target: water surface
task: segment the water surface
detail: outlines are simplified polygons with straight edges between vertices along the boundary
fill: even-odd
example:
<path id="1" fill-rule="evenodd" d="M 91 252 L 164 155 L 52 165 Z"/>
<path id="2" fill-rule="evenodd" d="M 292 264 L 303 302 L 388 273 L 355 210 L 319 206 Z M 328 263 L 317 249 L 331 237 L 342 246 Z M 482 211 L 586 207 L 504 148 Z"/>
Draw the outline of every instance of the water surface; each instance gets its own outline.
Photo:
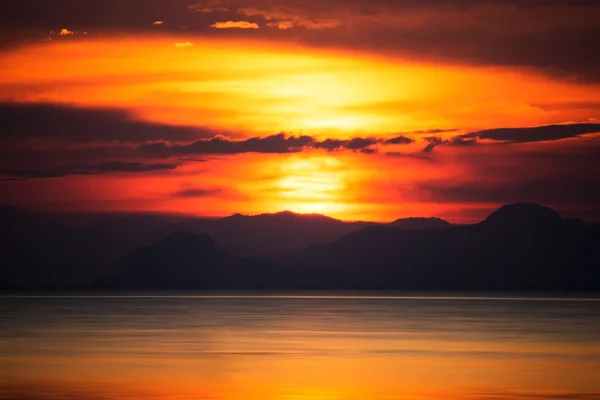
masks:
<path id="1" fill-rule="evenodd" d="M 166 295 L 0 296 L 0 399 L 153 399 L 294 400 L 491 399 L 546 400 L 555 399 L 600 399 L 600 301 L 594 298 L 560 298 L 552 296 L 347 296 L 201 296 L 189 292 Z"/>

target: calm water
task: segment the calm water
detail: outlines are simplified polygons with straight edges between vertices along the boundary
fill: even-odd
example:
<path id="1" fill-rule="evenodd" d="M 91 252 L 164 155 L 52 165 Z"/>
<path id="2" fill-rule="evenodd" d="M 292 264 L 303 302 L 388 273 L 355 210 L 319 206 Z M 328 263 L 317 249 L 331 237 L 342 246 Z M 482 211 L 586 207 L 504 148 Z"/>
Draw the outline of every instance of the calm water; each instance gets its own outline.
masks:
<path id="1" fill-rule="evenodd" d="M 184 295 L 176 296 L 136 296 L 0 297 L 0 399 L 171 399 L 284 400 L 383 399 L 545 399 L 600 399 L 600 302 L 593 299 L 526 298 L 390 297 L 205 297 Z"/>

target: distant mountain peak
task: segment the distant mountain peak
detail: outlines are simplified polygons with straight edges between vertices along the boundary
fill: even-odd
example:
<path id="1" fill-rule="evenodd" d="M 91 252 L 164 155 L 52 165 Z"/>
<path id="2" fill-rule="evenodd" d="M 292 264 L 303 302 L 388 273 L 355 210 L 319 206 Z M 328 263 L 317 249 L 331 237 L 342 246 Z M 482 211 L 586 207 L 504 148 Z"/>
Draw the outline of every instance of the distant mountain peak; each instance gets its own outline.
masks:
<path id="1" fill-rule="evenodd" d="M 508 204 L 501 207 L 487 217 L 484 221 L 484 224 L 498 226 L 545 226 L 558 223 L 563 220 L 560 215 L 554 210 L 548 207 L 533 203 L 525 202 Z"/>
<path id="2" fill-rule="evenodd" d="M 299 213 L 288 210 L 278 212 L 271 214 L 261 214 L 263 215 L 276 216 L 294 218 L 310 218 L 315 219 L 338 220 L 334 218 L 323 214 L 313 213 Z"/>
<path id="3" fill-rule="evenodd" d="M 442 219 L 434 217 L 412 217 L 408 218 L 402 218 L 395 221 L 390 224 L 391 227 L 413 230 L 440 229 L 447 228 L 452 226 L 452 224 Z"/>
<path id="4" fill-rule="evenodd" d="M 273 213 L 266 213 L 251 215 L 246 215 L 238 213 L 232 215 L 224 218 L 230 220 L 250 218 L 284 218 L 288 219 L 293 218 L 310 218 L 314 219 L 317 218 L 319 219 L 334 220 L 338 221 L 334 218 L 322 214 L 312 213 L 308 214 L 304 213 L 298 213 L 293 211 L 287 210 L 277 212 Z"/>
<path id="5" fill-rule="evenodd" d="M 276 215 L 299 215 L 299 214 L 289 210 L 284 210 L 279 212 L 273 213 Z"/>

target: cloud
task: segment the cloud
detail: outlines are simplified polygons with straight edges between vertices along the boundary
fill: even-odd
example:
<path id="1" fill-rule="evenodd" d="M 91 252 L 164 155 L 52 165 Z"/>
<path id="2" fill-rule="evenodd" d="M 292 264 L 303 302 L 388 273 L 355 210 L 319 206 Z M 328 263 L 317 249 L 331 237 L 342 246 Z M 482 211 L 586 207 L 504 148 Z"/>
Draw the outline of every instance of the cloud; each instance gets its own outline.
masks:
<path id="1" fill-rule="evenodd" d="M 357 137 L 347 140 L 331 139 L 327 139 L 323 141 L 319 142 L 314 142 L 314 147 L 320 149 L 326 149 L 327 151 L 344 150 L 342 149 L 355 150 L 364 150 L 369 147 L 378 143 L 378 140 L 373 138 L 361 138 Z"/>
<path id="2" fill-rule="evenodd" d="M 544 178 L 537 177 L 521 179 L 515 178 L 514 180 L 497 182 L 483 180 L 460 182 L 431 182 L 420 184 L 418 190 L 428 193 L 427 197 L 433 201 L 456 203 L 489 203 L 502 204 L 526 201 L 538 203 L 563 205 L 568 204 L 600 204 L 600 186 L 596 180 L 587 179 Z"/>
<path id="3" fill-rule="evenodd" d="M 252 22 L 244 21 L 233 21 L 229 20 L 229 21 L 220 22 L 216 22 L 210 26 L 217 29 L 230 29 L 234 28 L 243 29 L 259 29 L 258 24 Z"/>
<path id="4" fill-rule="evenodd" d="M 228 12 L 230 8 L 226 7 L 226 2 L 221 0 L 205 0 L 201 2 L 198 2 L 188 6 L 188 9 L 201 13 Z"/>
<path id="5" fill-rule="evenodd" d="M 431 136 L 433 137 L 428 137 L 424 139 L 429 143 L 423 150 L 424 153 L 429 153 L 433 151 L 435 147 L 436 147 L 441 144 L 445 143 L 445 142 L 442 138 L 435 136 Z"/>
<path id="6" fill-rule="evenodd" d="M 375 148 L 361 148 L 360 151 L 361 153 L 366 154 L 377 154 L 378 152 L 379 151 Z"/>
<path id="7" fill-rule="evenodd" d="M 331 152 L 331 151 L 344 150 L 360 151 L 366 154 L 372 154 L 376 153 L 376 150 L 370 147 L 379 144 L 388 144 L 387 140 L 368 137 L 366 138 L 357 137 L 345 140 L 341 139 L 326 139 L 322 141 L 314 141 L 311 146 L 317 149 L 324 149 Z"/>
<path id="8" fill-rule="evenodd" d="M 414 139 L 409 138 L 403 135 L 400 136 L 388 139 L 382 142 L 385 144 L 395 145 L 402 144 L 410 144 L 414 142 Z"/>
<path id="9" fill-rule="evenodd" d="M 268 22 L 265 26 L 272 28 L 276 28 L 280 30 L 285 30 L 290 29 L 294 27 L 294 24 L 290 21 L 277 21 L 275 22 Z"/>
<path id="10" fill-rule="evenodd" d="M 139 146 L 136 151 L 143 156 L 153 158 L 165 158 L 185 156 L 190 155 L 260 153 L 293 153 L 311 149 L 321 149 L 329 152 L 346 150 L 357 151 L 367 154 L 373 154 L 377 152 L 372 146 L 379 144 L 385 144 L 386 140 L 369 137 L 365 138 L 357 137 L 345 140 L 328 138 L 323 140 L 318 140 L 310 136 L 287 136 L 283 133 L 264 137 L 255 137 L 243 140 L 231 140 L 220 136 L 209 139 L 203 139 L 187 144 L 176 144 L 165 142 L 150 143 Z"/>
<path id="11" fill-rule="evenodd" d="M 229 154 L 256 153 L 289 153 L 301 151 L 313 143 L 314 139 L 308 136 L 291 137 L 287 137 L 283 134 L 279 134 L 262 138 L 258 137 L 236 141 L 221 137 L 215 137 L 211 139 L 201 140 L 186 144 L 176 144 L 161 142 L 143 145 L 138 147 L 137 152 L 145 157 L 156 158 L 168 158 L 176 156 L 208 154 L 218 155 Z"/>
<path id="12" fill-rule="evenodd" d="M 106 109 L 98 108 L 92 109 L 71 107 L 53 104 L 42 103 L 28 104 L 0 102 L 0 117 L 3 127 L 0 131 L 0 138 L 11 138 L 15 139 L 36 138 L 61 139 L 82 143 L 97 142 L 127 142 L 131 143 L 162 140 L 179 141 L 190 141 L 204 137 L 213 137 L 214 133 L 198 127 L 180 126 L 138 121 L 134 120 L 127 111 L 116 109 Z"/>
<path id="13" fill-rule="evenodd" d="M 382 154 L 384 155 L 393 158 L 409 158 L 421 160 L 430 162 L 434 162 L 435 160 L 433 157 L 421 154 L 422 153 L 416 153 L 394 152 L 386 152 Z"/>
<path id="14" fill-rule="evenodd" d="M 37 178 L 51 178 L 64 177 L 70 175 L 94 175 L 106 173 L 139 173 L 155 171 L 166 171 L 175 169 L 180 166 L 177 164 L 149 164 L 134 162 L 108 162 L 96 164 L 83 164 L 60 167 L 33 169 L 0 169 L 0 176 L 8 177 L 9 180 L 17 180 Z"/>
<path id="15" fill-rule="evenodd" d="M 27 28 L 36 31 L 45 31 L 59 20 L 66 26 L 78 26 L 105 32 L 135 31 L 154 28 L 148 22 L 162 16 L 170 22 L 166 28 L 179 31 L 181 26 L 186 26 L 189 31 L 206 32 L 215 20 L 213 13 L 224 13 L 223 20 L 235 21 L 241 19 L 276 29 L 265 30 L 265 34 L 280 35 L 280 28 L 301 27 L 293 40 L 316 46 L 329 46 L 405 56 L 413 60 L 467 65 L 530 68 L 564 79 L 573 79 L 585 82 L 600 82 L 600 52 L 594 51 L 600 38 L 600 9 L 594 0 L 571 1 L 567 0 L 540 1 L 504 0 L 498 2 L 463 0 L 448 0 L 443 2 L 432 0 L 413 1 L 365 0 L 310 0 L 196 1 L 184 0 L 152 1 L 150 6 L 143 0 L 113 1 L 108 8 L 105 0 L 85 0 L 86 12 L 81 13 L 81 0 L 56 0 L 51 7 L 39 7 L 39 0 L 0 1 L 0 13 L 3 17 L 3 31 L 8 32 Z M 22 44 L 23 37 L 13 36 L 10 41 Z M 327 29 L 327 37 L 322 34 L 322 29 Z"/>
<path id="16" fill-rule="evenodd" d="M 193 43 L 189 42 L 176 42 L 174 45 L 176 48 L 181 49 L 193 47 Z"/>
<path id="17" fill-rule="evenodd" d="M 223 191 L 219 188 L 187 188 L 176 192 L 174 195 L 176 197 L 210 197 Z"/>
<path id="18" fill-rule="evenodd" d="M 294 7 L 294 3 L 291 2 L 287 4 L 281 2 L 276 5 L 270 4 L 265 4 L 265 7 L 242 7 L 238 8 L 237 12 L 242 15 L 250 17 L 260 17 L 269 22 L 266 25 L 270 27 L 275 27 L 281 30 L 285 30 L 295 27 L 302 27 L 308 29 L 332 29 L 342 26 L 342 21 L 337 18 L 331 18 L 323 17 L 317 7 L 314 11 L 310 8 L 298 9 Z"/>
<path id="19" fill-rule="evenodd" d="M 500 204 L 521 201 L 531 201 L 566 208 L 588 207 L 600 204 L 600 156 L 600 137 L 571 141 L 551 142 L 543 146 L 523 146 L 517 150 L 514 146 L 478 146 L 476 151 L 465 152 L 453 160 L 453 168 L 467 173 L 454 174 L 445 179 L 434 178 L 417 182 L 406 195 L 420 201 L 465 204 Z"/>
<path id="20" fill-rule="evenodd" d="M 458 130 L 456 129 L 429 129 L 425 130 L 422 130 L 409 132 L 407 133 L 414 134 L 435 134 L 446 133 L 455 132 Z"/>
<path id="21" fill-rule="evenodd" d="M 345 148 L 351 150 L 363 150 L 379 142 L 376 139 L 372 138 L 353 138 L 345 142 L 343 148 Z"/>
<path id="22" fill-rule="evenodd" d="M 579 124 L 567 124 L 520 128 L 504 128 L 483 130 L 467 134 L 461 137 L 467 139 L 488 139 L 498 141 L 513 143 L 520 143 L 544 141 L 551 141 L 577 137 L 587 134 L 596 133 L 600 133 L 600 123 L 581 123 Z"/>
<path id="23" fill-rule="evenodd" d="M 74 35 L 74 32 L 64 28 L 59 32 L 60 37 L 61 36 L 65 36 Z"/>
<path id="24" fill-rule="evenodd" d="M 479 142 L 474 138 L 468 138 L 462 137 L 458 136 L 460 137 L 455 137 L 447 140 L 446 143 L 453 146 L 470 146 L 479 144 Z"/>
<path id="25" fill-rule="evenodd" d="M 154 22 L 153 23 L 154 26 L 159 26 L 164 24 L 164 21 L 158 20 Z"/>
<path id="26" fill-rule="evenodd" d="M 501 144 L 525 143 L 547 141 L 554 141 L 571 138 L 576 138 L 587 134 L 600 133 L 600 123 L 580 123 L 576 124 L 559 124 L 534 127 L 508 128 L 501 128 L 482 130 L 449 138 L 444 138 L 437 136 L 426 137 L 424 140 L 429 143 L 423 150 L 423 152 L 432 152 L 438 145 L 463 146 L 471 146 L 481 144 L 480 140 L 491 140 Z"/>
<path id="27" fill-rule="evenodd" d="M 328 151 L 332 151 L 337 150 L 343 147 L 346 142 L 345 140 L 335 139 L 327 139 L 323 141 L 315 144 L 315 147 L 320 149 L 324 149 Z"/>

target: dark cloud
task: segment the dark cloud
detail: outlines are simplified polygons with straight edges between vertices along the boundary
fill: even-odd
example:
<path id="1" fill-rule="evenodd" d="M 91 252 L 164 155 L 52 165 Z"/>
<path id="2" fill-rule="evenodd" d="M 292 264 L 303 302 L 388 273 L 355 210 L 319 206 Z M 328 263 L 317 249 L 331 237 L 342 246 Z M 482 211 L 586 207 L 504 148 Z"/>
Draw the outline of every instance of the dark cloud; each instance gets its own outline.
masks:
<path id="1" fill-rule="evenodd" d="M 163 21 L 165 25 L 176 22 L 178 26 L 187 22 L 193 27 L 195 15 L 187 8 L 192 2 L 188 0 L 88 0 L 54 0 L 50 3 L 45 0 L 19 0 L 18 2 L 12 1 L 0 1 L 0 12 L 3 16 L 2 24 L 5 28 L 22 29 L 41 29 L 48 30 L 65 28 L 81 30 L 99 29 L 103 30 L 157 28 L 152 24 L 158 20 Z"/>
<path id="2" fill-rule="evenodd" d="M 0 138 L 48 138 L 63 139 L 75 142 L 111 142 L 115 141 L 135 143 L 160 140 L 179 141 L 191 141 L 202 137 L 213 136 L 208 130 L 196 127 L 168 125 L 134 120 L 128 112 L 116 109 L 90 109 L 71 107 L 52 104 L 33 104 L 9 103 L 0 103 L 0 119 L 2 126 L 0 133 Z"/>
<path id="3" fill-rule="evenodd" d="M 414 139 L 409 138 L 403 135 L 388 139 L 382 142 L 385 144 L 395 145 L 400 144 L 410 144 L 414 142 Z"/>
<path id="4" fill-rule="evenodd" d="M 479 143 L 476 138 L 455 137 L 448 140 L 447 139 L 447 143 L 453 146 L 469 146 L 476 145 Z"/>
<path id="5" fill-rule="evenodd" d="M 323 141 L 315 144 L 315 147 L 320 149 L 324 149 L 328 151 L 333 151 L 340 148 L 344 145 L 345 141 L 341 140 L 333 139 L 327 139 Z"/>
<path id="6" fill-rule="evenodd" d="M 177 164 L 149 164 L 133 162 L 104 162 L 106 163 L 74 165 L 63 167 L 57 167 L 33 169 L 0 169 L 0 176 L 2 176 L 4 181 L 18 180 L 36 178 L 51 178 L 64 177 L 70 175 L 95 175 L 105 173 L 138 173 L 156 171 L 167 171 L 176 169 L 179 165 Z"/>
<path id="7" fill-rule="evenodd" d="M 379 144 L 388 144 L 386 139 L 366 138 L 358 137 L 346 140 L 336 139 L 327 139 L 320 141 L 310 136 L 287 136 L 283 133 L 265 137 L 256 137 L 243 140 L 232 140 L 222 137 L 200 140 L 187 144 L 181 144 L 162 142 L 140 145 L 137 150 L 141 156 L 153 158 L 166 158 L 193 155 L 201 155 L 210 154 L 214 155 L 252 153 L 292 153 L 310 149 L 322 149 L 330 152 L 346 150 L 359 151 L 368 154 L 376 153 L 376 149 L 370 147 Z"/>
<path id="8" fill-rule="evenodd" d="M 12 39 L 21 43 L 27 31 L 36 30 L 45 33 L 52 30 L 88 31 L 102 33 L 118 31 L 144 31 L 148 33 L 187 32 L 205 35 L 238 35 L 304 42 L 316 46 L 352 47 L 369 51 L 400 54 L 415 59 L 477 65 L 508 66 L 532 68 L 567 79 L 600 82 L 600 52 L 596 51 L 600 36 L 600 5 L 599 1 L 569 0 L 535 1 L 509 0 L 487 1 L 459 0 L 330 0 L 326 2 L 315 0 L 230 0 L 226 1 L 150 0 L 52 0 L 0 1 L 1 29 L 6 32 L 23 31 Z M 219 21 L 242 21 L 257 25 L 261 29 L 248 29 L 243 32 L 223 32 L 231 29 L 217 30 L 209 27 Z M 154 25 L 155 21 L 163 21 L 161 25 Z"/>
<path id="9" fill-rule="evenodd" d="M 600 123 L 582 123 L 578 124 L 572 124 L 550 125 L 535 127 L 507 128 L 487 129 L 449 138 L 444 138 L 437 136 L 431 136 L 423 139 L 428 143 L 422 151 L 427 153 L 432 152 L 438 145 L 461 146 L 471 146 L 480 144 L 479 140 L 487 139 L 496 141 L 500 144 L 539 142 L 544 141 L 553 141 L 579 137 L 586 134 L 600 133 Z"/>
<path id="10" fill-rule="evenodd" d="M 174 194 L 175 197 L 209 197 L 216 194 L 220 193 L 223 189 L 215 188 L 187 188 L 179 191 Z"/>
<path id="11" fill-rule="evenodd" d="M 430 162 L 432 162 L 436 160 L 432 157 L 428 156 L 421 153 L 414 153 L 394 152 L 387 152 L 382 154 L 386 155 L 385 156 L 393 158 L 410 158 L 422 160 Z"/>
<path id="12" fill-rule="evenodd" d="M 311 136 L 288 136 L 283 133 L 275 135 L 238 140 L 217 136 L 202 128 L 175 126 L 133 120 L 126 111 L 115 109 L 88 109 L 49 104 L 32 104 L 0 103 L 0 118 L 4 128 L 0 131 L 0 173 L 4 176 L 2 180 L 15 179 L 60 177 L 70 175 L 83 175 L 116 172 L 140 172 L 175 168 L 176 164 L 145 164 L 148 158 L 170 160 L 175 163 L 198 162 L 208 161 L 203 155 L 229 155 L 247 153 L 291 153 L 314 149 L 322 149 L 328 151 L 352 151 L 367 154 L 377 153 L 376 145 L 394 143 L 407 144 L 413 141 L 403 136 L 390 139 L 367 137 L 357 137 L 345 140 L 333 139 L 319 140 Z M 202 139 L 210 134 L 210 138 Z"/>
<path id="13" fill-rule="evenodd" d="M 360 151 L 361 153 L 366 154 L 374 154 L 378 153 L 378 150 L 375 148 L 362 148 Z"/>
<path id="14" fill-rule="evenodd" d="M 197 141 L 187 144 L 177 144 L 162 142 L 142 145 L 137 149 L 140 154 L 146 157 L 155 158 L 166 158 L 189 155 L 211 154 L 216 155 L 251 153 L 289 153 L 301 151 L 314 143 L 314 138 L 307 136 L 287 137 L 283 133 L 262 138 L 258 137 L 236 141 L 221 137 L 217 137 L 210 139 Z"/>
<path id="15" fill-rule="evenodd" d="M 514 143 L 518 143 L 559 140 L 569 138 L 577 137 L 585 134 L 596 133 L 600 133 L 600 123 L 583 123 L 579 124 L 548 125 L 544 126 L 520 128 L 504 128 L 483 130 L 475 132 L 462 136 L 462 139 L 489 139 L 499 141 Z"/>
<path id="16" fill-rule="evenodd" d="M 482 180 L 462 182 L 432 182 L 421 184 L 418 189 L 428 194 L 428 198 L 435 202 L 464 203 L 487 203 L 502 204 L 526 201 L 544 204 L 562 205 L 567 204 L 600 204 L 600 186 L 598 180 L 586 179 L 566 179 L 562 177 L 552 178 L 542 178 L 537 177 L 521 180 L 515 180 L 499 182 Z"/>
<path id="17" fill-rule="evenodd" d="M 574 209 L 592 208 L 600 203 L 600 138 L 588 138 L 574 141 L 550 143 L 546 146 L 524 146 L 517 151 L 511 146 L 481 146 L 475 151 L 463 152 L 456 161 L 462 170 L 470 172 L 468 174 L 458 175 L 451 179 L 421 182 L 407 194 L 424 201 L 459 203 L 501 204 L 528 201 L 551 205 L 564 210 Z"/>
<path id="18" fill-rule="evenodd" d="M 353 138 L 344 143 L 345 144 L 341 147 L 351 150 L 363 150 L 377 143 L 377 140 L 373 138 Z"/>
<path id="19" fill-rule="evenodd" d="M 479 66 L 501 66 L 531 69 L 562 79 L 580 82 L 600 82 L 600 52 L 594 51 L 600 38 L 600 3 L 556 1 L 544 1 L 528 2 L 517 1 L 479 2 L 464 0 L 433 3 L 424 1 L 420 6 L 410 6 L 405 2 L 388 2 L 387 7 L 381 4 L 372 19 L 372 25 L 362 24 L 359 31 L 350 29 L 333 32 L 326 37 L 316 31 L 304 36 L 304 40 L 315 46 L 339 46 L 351 42 L 354 48 L 383 53 L 397 53 L 410 58 L 428 62 L 445 62 Z M 389 22 L 383 23 L 387 16 Z"/>
<path id="20" fill-rule="evenodd" d="M 436 136 L 431 136 L 433 137 L 428 137 L 424 139 L 428 143 L 424 149 L 423 150 L 424 153 L 429 153 L 433 151 L 435 147 L 436 147 L 441 144 L 446 143 L 444 142 L 446 141 L 441 138 Z"/>

